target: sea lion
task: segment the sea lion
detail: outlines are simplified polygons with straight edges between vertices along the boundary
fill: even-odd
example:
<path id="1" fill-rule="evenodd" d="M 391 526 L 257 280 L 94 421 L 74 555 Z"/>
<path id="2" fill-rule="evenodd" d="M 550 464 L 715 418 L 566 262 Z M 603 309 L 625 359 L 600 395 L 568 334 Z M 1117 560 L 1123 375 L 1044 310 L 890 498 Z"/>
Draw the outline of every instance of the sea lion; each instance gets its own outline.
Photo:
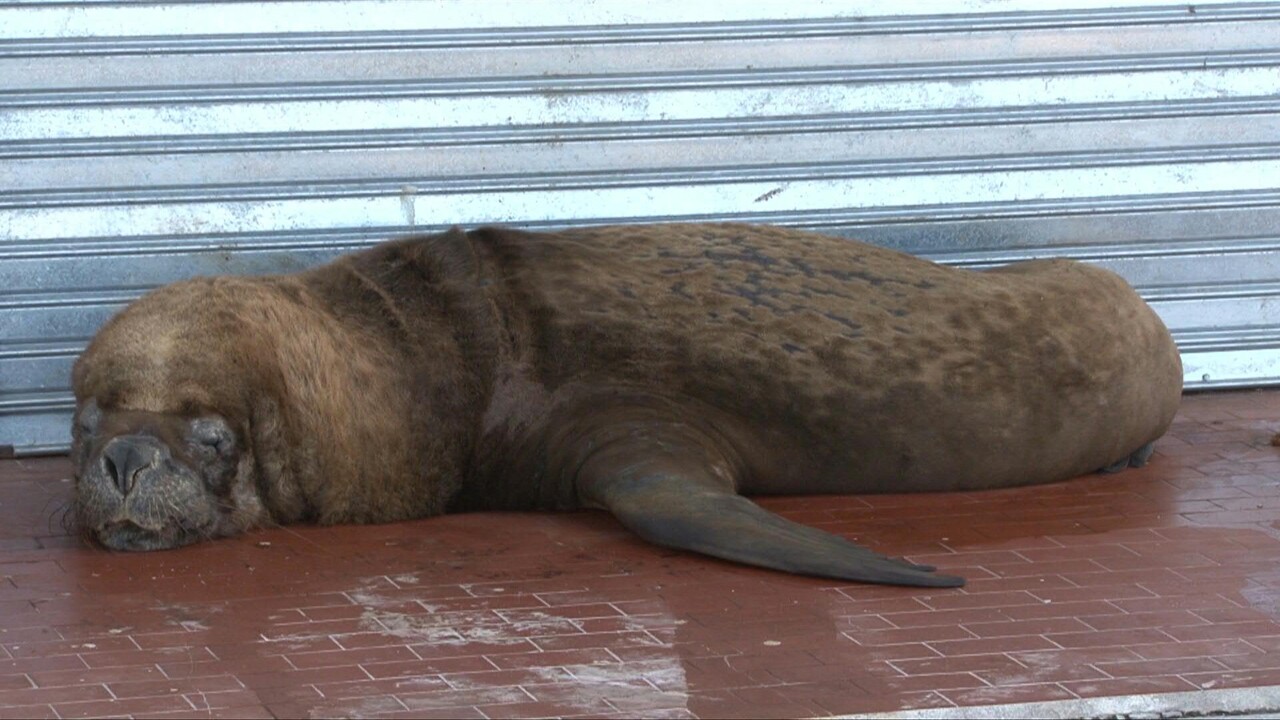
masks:
<path id="1" fill-rule="evenodd" d="M 111 549 L 164 549 L 278 522 L 377 523 L 466 510 L 604 508 L 647 541 L 754 565 L 831 578 L 906 585 L 956 586 L 964 580 L 874 553 L 837 536 L 783 520 L 742 495 L 970 490 L 1055 481 L 1114 465 L 1141 462 L 1173 418 L 1181 393 L 1181 361 L 1166 326 L 1125 282 L 1112 272 L 1065 260 L 1030 261 L 981 272 L 949 268 L 888 249 L 795 230 L 730 223 L 599 227 L 540 234 L 492 227 L 392 241 L 291 276 L 197 278 L 151 291 L 107 322 L 72 371 L 77 404 L 73 435 L 78 520 L 90 538 Z"/>

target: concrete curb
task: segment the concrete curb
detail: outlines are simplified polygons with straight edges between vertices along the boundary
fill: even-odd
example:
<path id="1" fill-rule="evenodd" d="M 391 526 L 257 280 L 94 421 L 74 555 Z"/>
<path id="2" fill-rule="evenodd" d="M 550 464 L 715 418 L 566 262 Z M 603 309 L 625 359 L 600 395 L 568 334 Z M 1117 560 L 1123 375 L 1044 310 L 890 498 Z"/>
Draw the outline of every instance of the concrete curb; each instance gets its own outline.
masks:
<path id="1" fill-rule="evenodd" d="M 839 718 L 892 718 L 902 720 L 934 720 L 980 718 L 997 720 L 1042 718 L 1047 719 L 1108 719 L 1117 718 L 1147 719 L 1216 716 L 1237 716 L 1259 720 L 1280 718 L 1280 685 L 1167 693 L 962 707 L 951 707 L 833 716 Z"/>

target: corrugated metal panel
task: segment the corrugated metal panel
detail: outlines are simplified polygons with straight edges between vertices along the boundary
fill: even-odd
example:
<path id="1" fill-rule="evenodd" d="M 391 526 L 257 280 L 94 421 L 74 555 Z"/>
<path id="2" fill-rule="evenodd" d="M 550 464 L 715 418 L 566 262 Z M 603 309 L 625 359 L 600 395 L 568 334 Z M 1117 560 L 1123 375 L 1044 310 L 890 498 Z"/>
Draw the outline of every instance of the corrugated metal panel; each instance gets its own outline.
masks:
<path id="1" fill-rule="evenodd" d="M 1086 259 L 1122 272 L 1148 297 L 1178 335 L 1191 387 L 1280 383 L 1280 2 L 1128 5 L 1086 0 L 771 2 L 602 2 L 438 0 L 430 2 L 0 3 L 0 442 L 30 453 L 66 446 L 69 363 L 102 320 L 148 287 L 197 273 L 290 271 L 399 233 L 489 222 L 536 226 L 686 219 L 736 219 L 802 226 L 869 240 L 957 264 L 975 266 L 1052 254 Z"/>

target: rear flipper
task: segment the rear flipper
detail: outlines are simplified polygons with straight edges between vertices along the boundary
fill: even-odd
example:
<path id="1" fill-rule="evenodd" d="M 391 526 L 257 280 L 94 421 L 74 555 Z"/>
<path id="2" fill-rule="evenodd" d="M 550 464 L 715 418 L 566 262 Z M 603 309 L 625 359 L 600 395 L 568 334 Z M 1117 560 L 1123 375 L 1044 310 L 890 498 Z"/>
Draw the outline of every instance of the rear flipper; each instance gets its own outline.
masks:
<path id="1" fill-rule="evenodd" d="M 623 524 L 644 539 L 659 545 L 694 551 L 732 561 L 806 575 L 875 583 L 932 587 L 956 587 L 964 584 L 963 578 L 932 573 L 933 568 L 890 559 L 833 534 L 788 521 L 735 494 L 707 492 L 685 477 L 653 475 L 626 482 L 606 483 L 601 496 L 603 503 Z"/>
<path id="2" fill-rule="evenodd" d="M 1129 467 L 1140 468 L 1147 464 L 1154 452 L 1154 443 L 1148 443 L 1126 457 L 1100 469 L 1098 472 L 1106 474 L 1110 474 L 1117 473 Z"/>
<path id="3" fill-rule="evenodd" d="M 681 426 L 669 424 L 631 423 L 624 429 L 593 438 L 591 454 L 584 461 L 576 479 L 579 494 L 588 504 L 608 509 L 624 525 L 644 539 L 659 545 L 697 552 L 732 561 L 800 574 L 874 583 L 931 587 L 956 587 L 965 584 L 961 577 L 934 574 L 932 567 L 891 559 L 832 534 L 789 521 L 765 510 L 735 492 L 727 464 L 706 439 Z"/>
<path id="4" fill-rule="evenodd" d="M 1148 443 L 1130 455 L 1128 463 L 1130 467 L 1139 468 L 1147 464 L 1154 452 L 1154 443 Z"/>

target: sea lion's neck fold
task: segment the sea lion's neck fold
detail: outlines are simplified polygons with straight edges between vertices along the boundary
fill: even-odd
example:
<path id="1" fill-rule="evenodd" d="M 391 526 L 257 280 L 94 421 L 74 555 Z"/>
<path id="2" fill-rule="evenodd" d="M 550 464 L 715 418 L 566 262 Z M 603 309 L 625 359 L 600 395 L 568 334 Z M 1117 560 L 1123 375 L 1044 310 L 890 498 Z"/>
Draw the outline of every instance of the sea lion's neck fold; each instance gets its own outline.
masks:
<path id="1" fill-rule="evenodd" d="M 300 276 L 269 332 L 274 339 L 284 394 L 280 404 L 289 457 L 281 466 L 293 475 L 302 497 L 320 522 L 381 522 L 441 513 L 466 476 L 481 417 L 490 392 L 499 352 L 495 311 L 478 289 L 477 263 L 464 233 L 456 232 L 388 244 L 348 257 Z"/>

